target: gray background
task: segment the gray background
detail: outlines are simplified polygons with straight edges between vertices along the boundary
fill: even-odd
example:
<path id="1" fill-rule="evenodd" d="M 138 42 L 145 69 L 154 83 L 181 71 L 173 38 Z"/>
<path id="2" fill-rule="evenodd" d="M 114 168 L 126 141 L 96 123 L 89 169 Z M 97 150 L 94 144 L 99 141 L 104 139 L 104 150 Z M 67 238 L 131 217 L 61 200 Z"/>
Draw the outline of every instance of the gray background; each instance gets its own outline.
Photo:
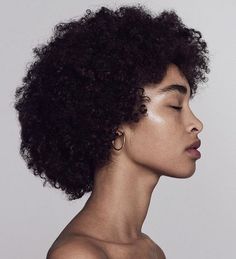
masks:
<path id="1" fill-rule="evenodd" d="M 199 137 L 202 141 L 201 151 L 203 156 L 197 163 L 197 168 L 194 175 L 189 179 L 162 178 L 153 193 L 149 210 L 142 230 L 162 247 L 168 259 L 182 258 L 187 259 L 236 259 L 235 245 L 236 241 L 236 165 L 235 161 L 236 147 L 236 125 L 235 121 L 236 101 L 236 79 L 235 75 L 236 57 L 235 53 L 236 41 L 236 1 L 232 0 L 218 1 L 190 1 L 184 0 L 174 1 L 160 0 L 158 1 L 138 1 L 155 12 L 159 12 L 165 9 L 174 8 L 187 26 L 200 30 L 208 44 L 211 55 L 211 71 L 208 82 L 204 86 L 192 102 L 192 109 L 204 124 L 204 128 Z M 54 25 L 69 18 L 82 16 L 87 8 L 96 9 L 102 5 L 113 8 L 125 4 L 139 3 L 132 1 L 75 1 L 17 0 L 1 2 L 0 14 L 1 38 L 0 44 L 1 52 L 1 98 L 0 102 L 1 112 L 1 147 L 0 151 L 1 167 L 0 195 L 1 199 L 1 213 L 0 258 L 19 259 L 33 258 L 38 259 L 44 258 L 49 247 L 63 228 L 82 207 L 90 194 L 85 195 L 82 199 L 69 202 L 61 191 L 48 187 L 43 187 L 42 181 L 34 176 L 27 168 L 25 163 L 19 155 L 19 127 L 15 113 L 12 107 L 15 88 L 20 85 L 27 64 L 32 58 L 32 47 L 47 40 L 51 34 Z"/>

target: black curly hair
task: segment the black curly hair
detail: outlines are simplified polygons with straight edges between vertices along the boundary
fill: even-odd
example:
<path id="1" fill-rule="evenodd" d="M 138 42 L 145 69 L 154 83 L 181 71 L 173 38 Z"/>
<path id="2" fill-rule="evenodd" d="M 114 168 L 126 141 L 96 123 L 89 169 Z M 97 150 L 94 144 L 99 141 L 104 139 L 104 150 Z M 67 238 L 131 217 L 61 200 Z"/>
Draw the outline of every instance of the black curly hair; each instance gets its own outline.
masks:
<path id="1" fill-rule="evenodd" d="M 14 107 L 17 111 L 21 129 L 21 137 L 20 154 L 26 162 L 28 169 L 32 169 L 34 175 L 38 175 L 47 182 L 55 188 L 63 190 L 67 195 L 68 200 L 74 200 L 93 190 L 95 170 L 102 167 L 111 161 L 112 140 L 116 139 L 116 131 L 121 123 L 137 123 L 147 110 L 145 104 L 147 100 L 143 87 L 151 83 L 159 83 L 165 75 L 167 68 L 171 63 L 177 65 L 189 82 L 192 98 L 196 92 L 199 83 L 207 81 L 206 74 L 210 71 L 208 65 L 209 61 L 207 45 L 199 31 L 185 26 L 174 10 L 164 10 L 158 15 L 154 15 L 141 4 L 130 6 L 122 6 L 113 11 L 104 6 L 94 12 L 88 9 L 81 19 L 71 19 L 65 23 L 58 23 L 54 28 L 53 34 L 46 44 L 41 44 L 33 48 L 34 60 L 30 64 L 20 86 L 16 87 Z"/>

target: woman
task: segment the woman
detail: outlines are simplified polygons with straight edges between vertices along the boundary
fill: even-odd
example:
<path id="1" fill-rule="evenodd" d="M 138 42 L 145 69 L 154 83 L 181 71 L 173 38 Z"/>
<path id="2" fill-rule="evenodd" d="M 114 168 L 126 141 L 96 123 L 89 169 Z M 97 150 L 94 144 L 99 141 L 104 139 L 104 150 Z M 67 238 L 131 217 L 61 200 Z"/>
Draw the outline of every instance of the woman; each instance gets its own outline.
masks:
<path id="1" fill-rule="evenodd" d="M 47 255 L 47 259 L 94 258 L 165 258 L 163 250 L 148 236 L 141 231 L 151 199 L 151 195 L 161 176 L 168 176 L 178 178 L 188 178 L 195 172 L 196 160 L 200 158 L 200 154 L 196 149 L 201 145 L 198 135 L 202 130 L 203 124 L 193 113 L 189 106 L 189 101 L 194 97 L 199 83 L 207 81 L 206 75 L 209 71 L 208 64 L 209 60 L 207 46 L 199 31 L 186 27 L 174 11 L 165 11 L 155 16 L 143 6 L 122 6 L 114 11 L 104 7 L 94 12 L 89 11 L 80 19 L 58 24 L 51 39 L 45 44 L 34 48 L 34 58 L 23 80 L 23 85 L 17 89 L 15 107 L 18 112 L 21 126 L 21 154 L 30 169 L 51 185 L 62 190 L 67 194 L 68 200 L 78 199 L 88 192 L 92 192 L 83 209 L 71 220 L 51 246 Z"/>

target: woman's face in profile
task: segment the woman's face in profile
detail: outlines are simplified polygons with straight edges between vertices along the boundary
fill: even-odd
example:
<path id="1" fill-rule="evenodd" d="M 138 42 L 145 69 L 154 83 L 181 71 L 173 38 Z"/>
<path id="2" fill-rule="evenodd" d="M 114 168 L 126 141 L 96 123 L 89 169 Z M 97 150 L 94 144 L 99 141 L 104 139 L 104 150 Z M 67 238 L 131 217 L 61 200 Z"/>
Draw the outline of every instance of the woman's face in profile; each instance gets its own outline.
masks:
<path id="1" fill-rule="evenodd" d="M 201 121 L 195 116 L 189 106 L 190 96 L 190 88 L 187 80 L 175 65 L 170 65 L 166 75 L 160 83 L 152 86 L 144 87 L 146 95 L 150 97 L 150 102 L 146 103 L 147 109 L 147 116 L 142 118 L 134 129 L 129 132 L 128 141 L 130 142 L 126 146 L 126 151 L 128 156 L 137 163 L 152 170 L 158 174 L 163 175 L 180 178 L 185 178 L 189 177 L 194 173 L 197 159 L 190 155 L 185 149 L 198 139 L 199 139 L 198 134 L 202 131 L 203 125 Z M 174 84 L 182 85 L 187 88 L 186 95 L 177 91 L 162 92 L 166 87 Z M 182 109 L 177 109 L 172 107 L 182 107 Z"/>

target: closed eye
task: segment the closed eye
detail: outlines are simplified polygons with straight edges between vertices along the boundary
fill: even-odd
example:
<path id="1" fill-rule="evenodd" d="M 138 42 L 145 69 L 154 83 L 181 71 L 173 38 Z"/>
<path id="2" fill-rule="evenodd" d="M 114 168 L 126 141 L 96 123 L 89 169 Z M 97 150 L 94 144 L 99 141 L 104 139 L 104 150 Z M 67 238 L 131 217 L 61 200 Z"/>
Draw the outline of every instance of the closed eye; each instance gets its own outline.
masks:
<path id="1" fill-rule="evenodd" d="M 173 109 L 180 110 L 183 108 L 181 107 L 173 106 L 169 106 L 173 108 Z"/>

